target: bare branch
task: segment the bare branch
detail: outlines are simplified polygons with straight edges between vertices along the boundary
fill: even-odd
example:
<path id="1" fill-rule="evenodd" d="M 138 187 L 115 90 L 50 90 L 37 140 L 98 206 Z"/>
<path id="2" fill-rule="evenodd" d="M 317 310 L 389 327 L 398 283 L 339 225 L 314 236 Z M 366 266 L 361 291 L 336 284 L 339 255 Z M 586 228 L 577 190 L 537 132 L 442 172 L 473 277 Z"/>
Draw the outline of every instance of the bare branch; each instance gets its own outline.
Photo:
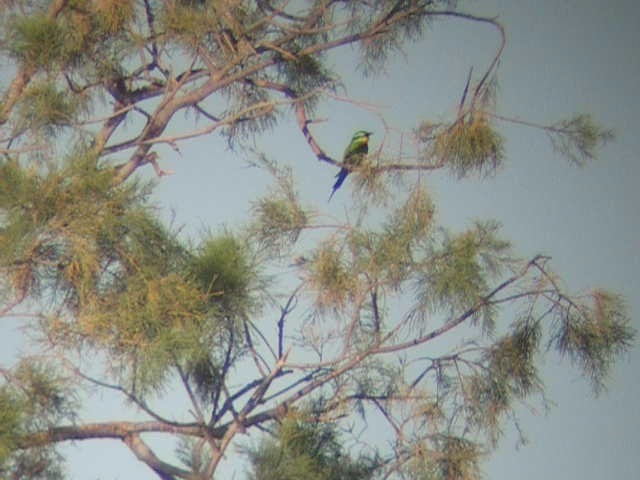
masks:
<path id="1" fill-rule="evenodd" d="M 319 160 L 327 162 L 335 165 L 339 163 L 330 157 L 323 151 L 310 131 L 308 125 L 313 122 L 307 118 L 306 111 L 304 104 L 304 98 L 299 97 L 289 86 L 259 79 L 248 79 L 247 81 L 252 84 L 277 91 L 283 94 L 287 97 L 293 100 L 298 126 L 304 136 L 312 151 Z"/>
<path id="2" fill-rule="evenodd" d="M 79 368 L 67 361 L 63 361 L 64 365 L 79 377 L 97 386 L 115 391 L 121 394 L 128 400 L 135 404 L 139 408 L 153 418 L 159 422 L 165 423 L 177 427 L 191 425 L 189 424 L 175 422 L 163 417 L 151 409 L 146 403 L 131 392 L 121 386 L 102 381 L 92 377 L 82 372 Z"/>
<path id="3" fill-rule="evenodd" d="M 128 446 L 138 459 L 146 464 L 163 480 L 175 480 L 176 477 L 186 480 L 202 480 L 201 476 L 192 474 L 185 470 L 180 469 L 160 460 L 142 439 L 138 433 L 132 433 L 127 435 L 123 438 L 123 442 Z"/>
<path id="4" fill-rule="evenodd" d="M 123 422 L 89 423 L 81 425 L 52 427 L 46 431 L 25 434 L 16 441 L 17 449 L 27 449 L 60 442 L 96 439 L 113 439 L 124 440 L 126 436 L 139 433 L 151 432 L 160 433 L 167 433 L 199 437 L 204 437 L 205 431 L 202 425 L 197 424 L 173 425 L 169 423 L 157 421 L 147 422 Z M 224 434 L 224 429 L 213 429 L 214 436 L 220 436 Z"/>

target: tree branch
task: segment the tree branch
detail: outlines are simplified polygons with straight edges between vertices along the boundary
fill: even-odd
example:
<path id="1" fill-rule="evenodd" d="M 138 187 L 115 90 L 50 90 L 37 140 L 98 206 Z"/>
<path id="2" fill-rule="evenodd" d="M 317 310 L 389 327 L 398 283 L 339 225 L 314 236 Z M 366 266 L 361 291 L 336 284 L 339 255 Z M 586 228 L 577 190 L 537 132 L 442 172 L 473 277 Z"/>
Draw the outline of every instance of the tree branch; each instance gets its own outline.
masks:
<path id="1" fill-rule="evenodd" d="M 201 476 L 194 474 L 182 469 L 180 469 L 160 460 L 142 439 L 139 433 L 132 433 L 127 435 L 123 438 L 123 442 L 128 446 L 138 459 L 146 464 L 158 475 L 161 480 L 173 480 L 177 477 L 186 480 L 202 480 Z"/>
<path id="2" fill-rule="evenodd" d="M 310 131 L 308 125 L 313 122 L 307 118 L 304 102 L 296 92 L 286 85 L 260 79 L 255 79 L 251 78 L 246 80 L 251 84 L 265 88 L 277 91 L 283 94 L 287 97 L 293 100 L 297 123 L 299 128 L 306 140 L 315 156 L 321 161 L 324 161 L 335 165 L 339 163 L 330 157 L 323 151 Z"/>
<path id="3" fill-rule="evenodd" d="M 8 119 L 10 113 L 22 94 L 32 77 L 37 71 L 37 66 L 21 66 L 4 96 L 4 98 L 0 104 L 2 107 L 0 111 L 0 125 L 3 125 Z M 48 19 L 55 19 L 62 11 L 68 2 L 68 0 L 53 0 L 49 6 L 47 14 Z"/>
<path id="4" fill-rule="evenodd" d="M 206 429 L 200 424 L 187 424 L 178 426 L 159 421 L 143 422 L 123 422 L 89 423 L 82 425 L 52 427 L 45 431 L 25 434 L 17 439 L 16 443 L 17 449 L 27 449 L 60 442 L 97 439 L 114 439 L 123 440 L 129 435 L 148 432 L 176 434 L 204 438 Z M 224 427 L 211 430 L 212 435 L 218 437 L 224 435 Z"/>

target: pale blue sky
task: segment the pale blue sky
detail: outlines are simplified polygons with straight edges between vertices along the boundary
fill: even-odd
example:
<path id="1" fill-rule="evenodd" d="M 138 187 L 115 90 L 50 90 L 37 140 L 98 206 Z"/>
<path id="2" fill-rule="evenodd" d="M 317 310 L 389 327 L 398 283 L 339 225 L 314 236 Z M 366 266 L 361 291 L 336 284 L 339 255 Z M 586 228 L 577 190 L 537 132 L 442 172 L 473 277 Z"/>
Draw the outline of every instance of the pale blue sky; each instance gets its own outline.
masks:
<path id="1" fill-rule="evenodd" d="M 640 177 L 640 132 L 636 118 L 640 110 L 637 87 L 640 82 L 640 56 L 635 48 L 639 44 L 640 6 L 634 1 L 556 0 L 518 1 L 497 0 L 472 2 L 472 11 L 498 16 L 507 29 L 508 44 L 500 66 L 499 113 L 545 124 L 579 112 L 590 113 L 603 124 L 614 129 L 618 138 L 602 151 L 601 159 L 583 169 L 572 168 L 552 151 L 544 134 L 523 127 L 504 125 L 509 162 L 494 180 L 457 182 L 442 174 L 426 179 L 433 190 L 441 223 L 448 227 L 462 228 L 475 218 L 495 218 L 503 223 L 505 234 L 523 257 L 543 253 L 553 256 L 553 265 L 573 291 L 600 285 L 621 292 L 627 298 L 636 328 L 640 328 L 640 195 L 635 184 Z M 636 477 L 639 469 L 640 417 L 637 412 L 640 395 L 640 350 L 636 348 L 614 368 L 609 391 L 595 399 L 578 373 L 552 355 L 544 362 L 549 398 L 558 404 L 549 413 L 522 411 L 522 425 L 531 443 L 516 451 L 515 436 L 507 434 L 496 454 L 487 463 L 487 478 L 494 480 L 551 478 L 583 480 Z M 493 55 L 498 36 L 491 29 L 458 21 L 438 22 L 424 40 L 389 65 L 385 74 L 363 81 L 353 74 L 346 77 L 350 96 L 385 106 L 382 113 L 398 128 L 410 128 L 423 118 L 438 120 L 450 115 L 472 64 L 479 73 Z M 162 166 L 176 171 L 173 176 L 162 179 L 155 194 L 160 203 L 175 210 L 176 222 L 197 233 L 203 226 L 238 225 L 245 222 L 250 200 L 268 184 L 263 175 L 234 158 L 217 139 L 201 139 L 182 146 L 182 159 L 169 149 L 163 150 Z M 290 122 L 257 143 L 273 156 L 292 165 L 304 203 L 340 216 L 349 208 L 351 193 L 348 182 L 329 205 L 326 201 L 336 170 L 316 160 Z M 103 441 L 65 449 L 73 454 L 70 472 L 74 480 L 156 479 L 120 443 Z M 339 157 L 352 131 L 363 128 L 382 133 L 382 126 L 375 116 L 346 104 L 333 103 L 319 113 L 328 121 L 313 128 L 328 154 Z M 106 400 L 90 410 L 112 412 L 120 407 Z M 349 49 L 335 58 L 336 66 L 350 66 Z"/>

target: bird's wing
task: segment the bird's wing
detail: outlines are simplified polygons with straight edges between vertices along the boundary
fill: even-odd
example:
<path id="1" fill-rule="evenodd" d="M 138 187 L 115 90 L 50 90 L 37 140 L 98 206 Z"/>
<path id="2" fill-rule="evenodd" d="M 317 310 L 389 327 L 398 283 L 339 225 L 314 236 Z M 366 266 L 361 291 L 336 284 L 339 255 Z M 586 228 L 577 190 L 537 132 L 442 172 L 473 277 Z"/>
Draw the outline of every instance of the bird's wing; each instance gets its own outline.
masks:
<path id="1" fill-rule="evenodd" d="M 364 154 L 368 153 L 368 144 L 366 140 L 359 139 L 352 141 L 346 149 L 343 156 L 343 163 L 358 163 L 362 156 L 356 154 Z M 353 162 L 354 159 L 357 162 Z"/>

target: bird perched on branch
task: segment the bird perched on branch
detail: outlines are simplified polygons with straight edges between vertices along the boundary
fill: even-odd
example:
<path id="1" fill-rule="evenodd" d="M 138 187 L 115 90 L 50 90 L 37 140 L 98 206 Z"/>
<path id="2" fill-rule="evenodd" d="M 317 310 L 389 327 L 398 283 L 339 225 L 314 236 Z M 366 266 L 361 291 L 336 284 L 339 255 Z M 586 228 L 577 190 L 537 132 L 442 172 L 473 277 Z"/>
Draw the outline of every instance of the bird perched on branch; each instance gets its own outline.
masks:
<path id="1" fill-rule="evenodd" d="M 358 166 L 366 156 L 368 152 L 368 146 L 369 138 L 373 133 L 361 130 L 355 133 L 352 138 L 350 143 L 344 152 L 342 162 L 343 167 L 336 176 L 337 179 L 333 187 L 329 200 L 331 199 L 337 190 L 341 186 L 352 169 Z"/>

